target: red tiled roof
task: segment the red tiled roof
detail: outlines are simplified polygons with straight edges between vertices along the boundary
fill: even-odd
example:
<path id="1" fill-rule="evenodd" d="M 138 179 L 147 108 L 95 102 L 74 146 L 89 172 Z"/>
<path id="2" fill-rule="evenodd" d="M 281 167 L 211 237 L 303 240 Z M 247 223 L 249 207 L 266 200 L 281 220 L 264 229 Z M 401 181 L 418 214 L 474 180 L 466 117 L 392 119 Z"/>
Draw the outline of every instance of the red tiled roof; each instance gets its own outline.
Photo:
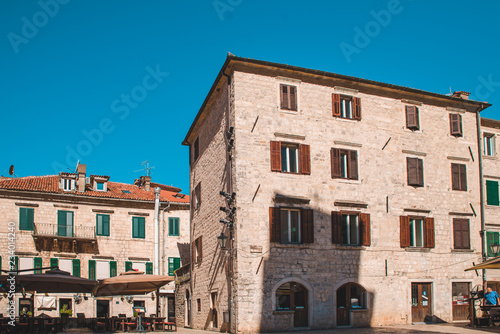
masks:
<path id="1" fill-rule="evenodd" d="M 47 176 L 32 176 L 17 178 L 4 178 L 0 179 L 0 189 L 39 192 L 48 193 L 71 194 L 79 196 L 120 199 L 146 201 L 155 201 L 153 186 L 149 192 L 135 185 L 115 182 L 107 182 L 108 192 L 90 190 L 90 185 L 86 185 L 86 192 L 70 191 L 64 191 L 59 186 L 59 175 L 49 175 Z M 189 196 L 168 190 L 162 190 L 160 194 L 160 201 L 167 201 L 179 203 L 189 203 Z"/>

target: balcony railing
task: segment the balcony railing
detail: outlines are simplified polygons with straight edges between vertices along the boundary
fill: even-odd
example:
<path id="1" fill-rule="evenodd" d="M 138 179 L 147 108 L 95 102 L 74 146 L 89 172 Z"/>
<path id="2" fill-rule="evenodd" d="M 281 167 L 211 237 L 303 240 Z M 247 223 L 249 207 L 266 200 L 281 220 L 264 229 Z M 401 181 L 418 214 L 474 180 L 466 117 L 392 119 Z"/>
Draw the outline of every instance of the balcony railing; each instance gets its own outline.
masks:
<path id="1" fill-rule="evenodd" d="M 35 236 L 63 237 L 75 238 L 90 239 L 96 239 L 96 235 L 95 226 L 70 226 L 60 225 L 52 223 L 34 223 L 34 227 L 33 234 Z"/>

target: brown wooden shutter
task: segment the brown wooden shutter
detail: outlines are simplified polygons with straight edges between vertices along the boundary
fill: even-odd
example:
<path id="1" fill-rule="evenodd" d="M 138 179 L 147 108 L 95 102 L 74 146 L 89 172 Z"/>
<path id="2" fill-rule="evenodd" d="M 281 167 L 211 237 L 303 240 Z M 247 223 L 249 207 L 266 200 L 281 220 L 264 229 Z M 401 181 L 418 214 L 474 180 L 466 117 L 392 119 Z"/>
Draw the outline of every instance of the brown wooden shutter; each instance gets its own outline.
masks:
<path id="1" fill-rule="evenodd" d="M 340 94 L 332 94 L 332 115 L 335 117 L 339 117 L 341 116 L 340 99 Z"/>
<path id="2" fill-rule="evenodd" d="M 451 163 L 452 181 L 452 189 L 455 190 L 460 190 L 460 165 Z"/>
<path id="3" fill-rule="evenodd" d="M 270 242 L 281 242 L 281 223 L 280 219 L 281 217 L 280 208 L 274 207 L 270 207 Z"/>
<path id="4" fill-rule="evenodd" d="M 470 249 L 470 231 L 469 220 L 465 219 L 462 222 L 462 245 L 464 249 Z"/>
<path id="5" fill-rule="evenodd" d="M 341 164 L 340 153 L 340 149 L 335 148 L 331 148 L 331 172 L 332 178 L 340 178 L 341 176 Z"/>
<path id="6" fill-rule="evenodd" d="M 460 166 L 459 164 L 460 178 L 460 190 L 465 191 L 467 191 L 467 178 L 466 169 L 466 165 L 462 164 Z"/>
<path id="7" fill-rule="evenodd" d="M 361 120 L 361 99 L 356 97 L 353 98 L 354 106 L 354 119 L 359 120 Z"/>
<path id="8" fill-rule="evenodd" d="M 281 172 L 281 142 L 277 141 L 271 141 L 270 149 L 271 153 L 271 171 L 274 171 Z"/>
<path id="9" fill-rule="evenodd" d="M 197 240 L 193 241 L 191 247 L 192 245 L 191 250 L 191 259 L 193 266 L 196 262 L 196 241 Z"/>
<path id="10" fill-rule="evenodd" d="M 342 244 L 342 216 L 341 212 L 336 211 L 332 211 L 331 215 L 332 223 L 332 243 L 335 244 Z"/>
<path id="11" fill-rule="evenodd" d="M 400 216 L 400 244 L 401 248 L 410 247 L 410 236 L 409 221 L 409 217 L 407 216 Z"/>
<path id="12" fill-rule="evenodd" d="M 417 171 L 418 181 L 417 185 L 419 186 L 423 186 L 424 182 L 423 176 L 423 160 L 421 159 L 417 159 Z"/>
<path id="13" fill-rule="evenodd" d="M 289 98 L 290 100 L 289 105 L 289 109 L 292 110 L 297 110 L 297 90 L 296 86 L 288 86 L 289 92 Z"/>
<path id="14" fill-rule="evenodd" d="M 202 236 L 201 236 L 197 239 L 199 239 L 198 245 L 199 261 L 200 262 L 202 261 L 203 257 L 203 249 L 202 240 Z"/>
<path id="15" fill-rule="evenodd" d="M 418 108 L 415 106 L 406 106 L 406 116 L 407 128 L 414 130 L 418 130 L 419 129 L 418 112 Z"/>
<path id="16" fill-rule="evenodd" d="M 434 218 L 433 218 L 428 217 L 424 219 L 425 242 L 425 247 L 428 248 L 433 248 L 435 247 L 435 243 Z"/>
<path id="17" fill-rule="evenodd" d="M 358 166 L 357 151 L 353 150 L 349 150 L 351 151 L 348 151 L 349 155 L 349 179 L 353 179 L 357 180 L 358 178 Z"/>
<path id="18" fill-rule="evenodd" d="M 310 150 L 310 145 L 300 145 L 300 159 L 301 173 L 304 174 L 311 174 Z"/>
<path id="19" fill-rule="evenodd" d="M 288 94 L 288 87 L 285 85 L 281 84 L 280 87 L 280 93 L 281 105 L 281 109 L 288 109 L 289 107 L 288 103 L 289 99 Z"/>
<path id="20" fill-rule="evenodd" d="M 450 114 L 450 127 L 451 135 L 458 136 L 462 136 L 462 124 L 461 115 L 459 114 Z"/>
<path id="21" fill-rule="evenodd" d="M 469 219 L 453 219 L 454 245 L 454 249 L 470 249 L 470 240 Z"/>
<path id="22" fill-rule="evenodd" d="M 302 243 L 314 243 L 314 223 L 313 210 L 311 209 L 302 209 L 301 212 L 301 233 Z"/>
<path id="23" fill-rule="evenodd" d="M 412 186 L 418 185 L 418 177 L 417 158 L 411 158 L 407 157 L 407 175 L 408 185 L 414 185 Z"/>
<path id="24" fill-rule="evenodd" d="M 369 246 L 371 245 L 371 241 L 370 220 L 370 214 L 366 214 L 362 213 L 359 215 L 360 223 L 360 229 L 361 245 L 364 246 Z"/>

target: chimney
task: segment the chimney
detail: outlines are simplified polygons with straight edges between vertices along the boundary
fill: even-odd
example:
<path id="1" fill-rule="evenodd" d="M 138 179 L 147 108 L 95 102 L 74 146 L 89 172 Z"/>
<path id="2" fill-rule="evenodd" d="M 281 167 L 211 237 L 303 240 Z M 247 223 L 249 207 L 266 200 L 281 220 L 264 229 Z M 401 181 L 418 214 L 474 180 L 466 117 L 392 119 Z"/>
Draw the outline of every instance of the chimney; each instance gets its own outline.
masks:
<path id="1" fill-rule="evenodd" d="M 80 164 L 79 163 L 77 167 L 78 179 L 78 192 L 85 192 L 86 180 L 86 165 Z"/>
<path id="2" fill-rule="evenodd" d="M 455 91 L 454 93 L 453 91 L 452 97 L 460 98 L 463 99 L 468 100 L 469 98 L 470 92 L 460 91 Z"/>
<path id="3" fill-rule="evenodd" d="M 151 176 L 141 176 L 141 180 L 140 185 L 144 190 L 148 191 L 150 190 L 151 180 Z"/>

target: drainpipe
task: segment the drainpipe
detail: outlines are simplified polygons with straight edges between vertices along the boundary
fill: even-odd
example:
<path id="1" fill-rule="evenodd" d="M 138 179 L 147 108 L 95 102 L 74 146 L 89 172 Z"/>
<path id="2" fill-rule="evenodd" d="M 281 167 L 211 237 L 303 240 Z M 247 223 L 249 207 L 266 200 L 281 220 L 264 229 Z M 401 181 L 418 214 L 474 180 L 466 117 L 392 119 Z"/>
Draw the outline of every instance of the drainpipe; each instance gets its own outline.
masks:
<path id="1" fill-rule="evenodd" d="M 165 211 L 169 209 L 171 205 L 169 201 L 167 201 L 167 205 L 162 211 L 162 236 L 163 234 L 162 243 L 162 275 L 165 275 L 165 229 L 166 231 L 165 225 L 166 227 L 165 220 L 165 215 L 164 217 Z"/>
<path id="2" fill-rule="evenodd" d="M 484 107 L 481 103 L 481 105 L 476 112 L 477 139 L 478 143 L 478 162 L 479 166 L 480 196 L 480 215 L 481 229 L 480 233 L 481 237 L 481 248 L 483 263 L 487 258 L 487 242 L 485 226 L 485 216 L 484 190 L 483 167 L 483 160 L 482 158 L 483 154 L 482 145 L 481 124 L 481 120 L 480 111 L 484 110 Z M 487 281 L 486 278 L 486 269 L 483 269 L 482 281 L 484 291 L 486 288 Z"/>
<path id="3" fill-rule="evenodd" d="M 160 194 L 161 190 L 159 187 L 155 187 L 157 188 L 154 188 L 155 197 L 154 220 L 154 239 L 155 237 L 154 246 L 154 271 L 155 275 L 159 275 L 159 240 L 160 236 L 159 231 L 159 221 L 158 216 L 159 216 Z"/>

